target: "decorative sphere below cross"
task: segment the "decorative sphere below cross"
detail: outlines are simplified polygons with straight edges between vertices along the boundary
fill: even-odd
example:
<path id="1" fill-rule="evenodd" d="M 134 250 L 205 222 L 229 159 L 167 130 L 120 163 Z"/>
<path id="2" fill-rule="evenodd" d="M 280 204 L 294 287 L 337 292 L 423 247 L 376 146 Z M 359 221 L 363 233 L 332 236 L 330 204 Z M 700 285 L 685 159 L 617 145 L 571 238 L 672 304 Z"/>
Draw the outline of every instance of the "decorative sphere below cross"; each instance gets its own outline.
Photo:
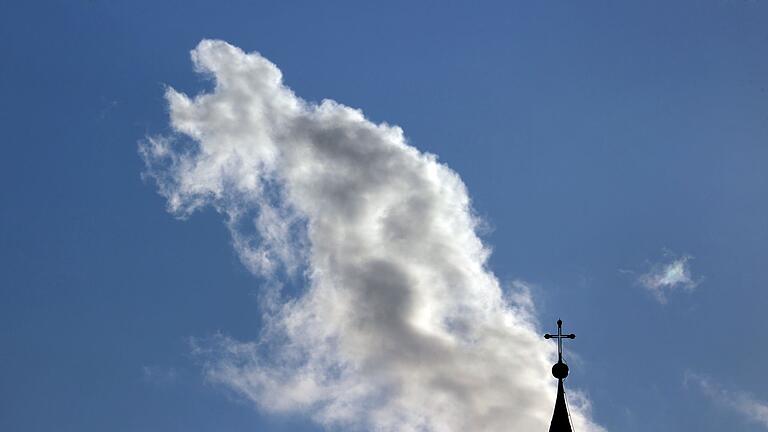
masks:
<path id="1" fill-rule="evenodd" d="M 552 373 L 555 378 L 560 379 L 564 379 L 568 376 L 569 370 L 567 364 L 560 362 L 557 363 L 552 366 Z"/>

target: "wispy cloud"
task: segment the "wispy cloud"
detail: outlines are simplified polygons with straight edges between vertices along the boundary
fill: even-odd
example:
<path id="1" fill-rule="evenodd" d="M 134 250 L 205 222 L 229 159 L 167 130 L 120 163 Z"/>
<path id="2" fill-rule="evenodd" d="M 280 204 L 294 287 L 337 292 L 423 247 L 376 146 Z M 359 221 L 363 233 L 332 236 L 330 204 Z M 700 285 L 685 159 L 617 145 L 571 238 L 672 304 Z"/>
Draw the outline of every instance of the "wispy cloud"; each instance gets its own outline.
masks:
<path id="1" fill-rule="evenodd" d="M 686 372 L 684 379 L 684 384 L 693 386 L 702 393 L 718 405 L 734 410 L 742 415 L 744 419 L 759 424 L 768 431 L 768 401 L 760 400 L 746 392 L 735 390 L 727 390 L 715 383 L 710 378 L 691 372 Z"/>
<path id="2" fill-rule="evenodd" d="M 664 256 L 665 260 L 662 262 L 652 264 L 648 271 L 637 278 L 637 283 L 649 291 L 654 297 L 658 301 L 664 305 L 667 301 L 667 295 L 674 291 L 693 291 L 699 282 L 695 280 L 692 275 L 689 262 L 693 258 L 688 255 L 676 256 L 670 252 L 665 252 Z"/>
<path id="3" fill-rule="evenodd" d="M 142 373 L 144 380 L 150 383 L 161 385 L 168 385 L 174 383 L 178 377 L 178 371 L 173 367 L 154 365 L 142 367 Z"/>
<path id="4" fill-rule="evenodd" d="M 264 298 L 264 332 L 259 340 L 242 342 L 222 335 L 196 346 L 211 380 L 226 385 L 267 411 L 304 412 L 327 427 L 387 431 L 474 431 L 546 430 L 551 415 L 555 391 L 550 372 L 554 351 L 536 328 L 532 301 L 523 283 L 516 283 L 506 297 L 495 275 L 486 268 L 489 251 L 476 234 L 481 223 L 472 211 L 466 187 L 456 172 L 408 144 L 400 127 L 372 123 L 359 111 L 327 99 L 318 105 L 302 100 L 283 84 L 280 69 L 257 53 L 246 53 L 224 42 L 205 40 L 191 53 L 197 69 L 215 79 L 214 91 L 191 98 L 170 88 L 167 93 L 172 127 L 181 139 L 151 137 L 140 147 L 151 177 L 155 178 L 171 212 L 184 217 L 205 206 L 213 206 L 225 217 L 234 245 L 245 265 L 277 288 L 288 274 L 307 283 L 299 295 L 292 297 L 274 290 Z M 603 430 L 589 419 L 588 402 L 581 397 L 572 412 L 577 431 Z"/>

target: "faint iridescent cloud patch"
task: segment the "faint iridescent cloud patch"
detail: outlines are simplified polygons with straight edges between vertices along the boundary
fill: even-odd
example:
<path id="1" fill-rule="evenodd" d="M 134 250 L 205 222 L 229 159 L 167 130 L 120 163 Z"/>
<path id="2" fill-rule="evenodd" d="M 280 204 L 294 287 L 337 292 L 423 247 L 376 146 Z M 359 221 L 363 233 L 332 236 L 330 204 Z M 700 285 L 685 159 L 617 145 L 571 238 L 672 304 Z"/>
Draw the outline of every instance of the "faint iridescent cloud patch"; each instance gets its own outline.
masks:
<path id="1" fill-rule="evenodd" d="M 668 300 L 668 296 L 674 292 L 693 292 L 702 280 L 693 276 L 690 263 L 693 257 L 687 254 L 683 255 L 677 255 L 669 251 L 665 251 L 662 260 L 650 264 L 650 268 L 644 273 L 640 274 L 636 279 L 636 283 L 647 290 L 659 303 L 666 304 Z"/>

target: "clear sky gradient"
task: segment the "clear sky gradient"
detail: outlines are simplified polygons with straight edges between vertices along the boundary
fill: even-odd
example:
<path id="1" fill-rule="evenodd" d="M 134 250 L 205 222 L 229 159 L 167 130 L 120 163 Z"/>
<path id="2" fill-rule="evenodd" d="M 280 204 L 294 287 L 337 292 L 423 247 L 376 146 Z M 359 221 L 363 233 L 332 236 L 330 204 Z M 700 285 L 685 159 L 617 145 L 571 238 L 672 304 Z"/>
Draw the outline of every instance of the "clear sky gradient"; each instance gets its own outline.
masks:
<path id="1" fill-rule="evenodd" d="M 567 384 L 585 390 L 593 403 L 593 419 L 611 431 L 764 431 L 768 423 L 754 413 L 768 408 L 765 373 L 768 279 L 768 1 L 735 0 L 611 2 L 606 1 L 450 2 L 122 2 L 96 1 L 0 2 L 0 122 L 3 131 L 0 182 L 0 431 L 320 431 L 306 417 L 263 414 L 226 389 L 206 382 L 189 340 L 222 333 L 246 340 L 255 338 L 261 325 L 256 305 L 259 282 L 239 261 L 220 217 L 209 209 L 181 223 L 168 213 L 153 184 L 140 178 L 144 168 L 136 146 L 145 136 L 169 132 L 165 84 L 194 95 L 212 86 L 193 71 L 188 52 L 203 38 L 223 39 L 248 51 L 258 51 L 281 68 L 286 84 L 308 101 L 329 98 L 363 110 L 370 120 L 400 125 L 413 146 L 436 155 L 463 178 L 478 214 L 489 224 L 483 238 L 493 249 L 490 266 L 504 284 L 520 279 L 532 284 L 542 331 L 552 331 L 559 316 L 578 337 L 567 344 L 572 372 Z M 686 275 L 664 274 L 667 265 L 682 259 Z M 661 271 L 663 300 L 646 286 Z"/>

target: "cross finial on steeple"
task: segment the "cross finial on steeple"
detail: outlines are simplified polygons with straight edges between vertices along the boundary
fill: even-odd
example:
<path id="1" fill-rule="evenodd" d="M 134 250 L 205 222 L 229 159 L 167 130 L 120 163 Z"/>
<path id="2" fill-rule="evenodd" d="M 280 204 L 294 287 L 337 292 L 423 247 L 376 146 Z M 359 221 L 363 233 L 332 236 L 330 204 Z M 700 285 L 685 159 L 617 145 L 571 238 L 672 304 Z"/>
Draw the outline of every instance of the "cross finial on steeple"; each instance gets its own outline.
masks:
<path id="1" fill-rule="evenodd" d="M 558 329 L 557 335 L 552 335 L 548 333 L 544 335 L 544 339 L 549 339 L 553 338 L 558 340 L 558 362 L 553 368 L 553 374 L 557 378 L 561 379 L 566 377 L 568 373 L 567 365 L 566 367 L 562 360 L 562 339 L 575 339 L 575 334 L 570 334 L 566 335 L 562 334 L 562 320 L 558 319 L 557 323 Z M 564 367 L 559 366 L 563 365 Z"/>

